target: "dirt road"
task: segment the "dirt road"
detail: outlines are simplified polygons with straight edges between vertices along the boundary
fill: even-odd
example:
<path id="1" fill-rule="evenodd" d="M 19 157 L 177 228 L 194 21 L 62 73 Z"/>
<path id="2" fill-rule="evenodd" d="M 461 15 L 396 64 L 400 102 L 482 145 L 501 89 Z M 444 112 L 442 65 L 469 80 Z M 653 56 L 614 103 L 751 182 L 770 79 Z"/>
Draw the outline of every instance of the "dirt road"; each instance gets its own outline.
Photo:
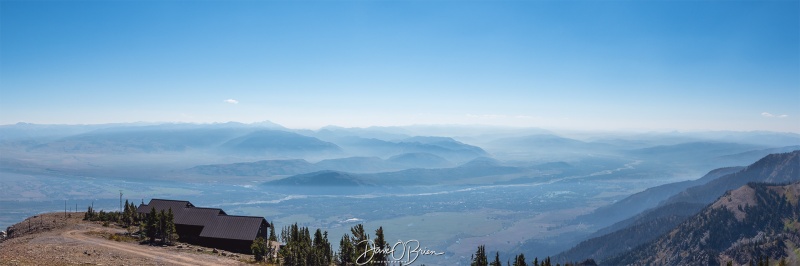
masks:
<path id="1" fill-rule="evenodd" d="M 93 245 L 100 246 L 137 256 L 149 258 L 157 262 L 166 264 L 191 266 L 200 265 L 239 265 L 244 264 L 232 259 L 217 257 L 211 255 L 201 254 L 179 253 L 172 251 L 163 250 L 162 248 L 149 246 L 142 246 L 129 243 L 119 242 L 85 235 L 92 231 L 100 231 L 95 229 L 75 229 L 62 233 L 63 237 Z"/>

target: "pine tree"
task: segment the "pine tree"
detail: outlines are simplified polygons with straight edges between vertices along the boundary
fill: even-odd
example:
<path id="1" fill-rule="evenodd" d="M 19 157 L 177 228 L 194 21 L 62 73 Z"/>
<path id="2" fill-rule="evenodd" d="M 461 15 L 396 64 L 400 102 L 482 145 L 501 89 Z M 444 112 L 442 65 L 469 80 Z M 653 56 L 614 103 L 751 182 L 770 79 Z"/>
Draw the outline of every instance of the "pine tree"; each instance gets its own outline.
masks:
<path id="1" fill-rule="evenodd" d="M 385 239 L 383 230 L 381 225 L 376 231 L 376 237 L 374 241 L 374 249 L 378 249 L 373 258 L 374 265 L 388 265 L 387 257 L 388 257 L 385 251 L 389 248 L 389 246 Z"/>
<path id="2" fill-rule="evenodd" d="M 323 235 L 322 230 L 318 229 L 315 232 L 313 242 L 313 265 L 329 265 L 332 261 L 331 246 L 327 238 L 327 231 Z"/>
<path id="3" fill-rule="evenodd" d="M 533 266 L 540 266 L 538 261 L 538 257 L 535 257 L 533 262 Z"/>
<path id="4" fill-rule="evenodd" d="M 167 216 L 164 210 L 162 209 L 158 214 L 157 225 L 158 229 L 157 230 L 157 234 L 158 238 L 160 238 L 162 243 L 165 243 L 166 240 L 165 233 L 167 225 L 166 220 L 166 216 Z"/>
<path id="5" fill-rule="evenodd" d="M 95 214 L 93 209 L 91 205 L 87 207 L 87 211 L 84 216 L 84 218 L 83 220 L 93 221 L 94 219 Z"/>
<path id="6" fill-rule="evenodd" d="M 478 248 L 478 249 L 474 255 L 473 260 L 471 264 L 471 266 L 488 266 L 488 260 L 485 251 L 485 246 L 481 244 Z"/>
<path id="7" fill-rule="evenodd" d="M 251 245 L 251 250 L 255 257 L 255 260 L 258 262 L 264 261 L 265 257 L 268 248 L 265 240 L 263 237 L 259 237 L 255 239 Z"/>
<path id="8" fill-rule="evenodd" d="M 157 229 L 158 224 L 158 220 L 157 214 L 155 210 L 155 208 L 151 208 L 151 209 L 147 217 L 146 226 L 147 236 L 150 240 L 150 243 L 153 243 L 157 234 L 158 228 Z"/>
<path id="9" fill-rule="evenodd" d="M 176 228 L 174 221 L 174 216 L 173 212 L 171 208 L 169 208 L 165 220 L 166 222 L 165 235 L 171 245 L 173 243 L 178 239 L 178 236 Z"/>
<path id="10" fill-rule="evenodd" d="M 369 248 L 369 235 L 365 233 L 364 227 L 361 223 L 357 225 L 352 227 L 351 232 L 353 235 L 351 241 L 355 248 L 355 256 L 357 264 L 364 264 L 370 262 L 370 254 L 366 253 Z M 365 254 L 367 256 L 361 256 Z"/>
<path id="11" fill-rule="evenodd" d="M 276 253 L 276 248 L 273 243 L 277 242 L 277 237 L 275 234 L 274 223 L 270 223 L 269 226 L 270 227 L 269 231 L 269 235 L 267 243 L 267 249 L 268 247 L 267 256 L 267 261 L 269 262 L 273 262 L 273 258 L 275 257 Z"/>
<path id="12" fill-rule="evenodd" d="M 268 240 L 271 241 L 277 241 L 277 237 L 275 233 L 274 224 L 275 223 L 270 223 L 269 226 L 270 227 L 269 232 L 269 236 Z"/>
<path id="13" fill-rule="evenodd" d="M 284 247 L 280 249 L 279 253 L 282 260 L 282 264 L 287 265 L 317 265 L 317 262 L 325 260 L 324 256 L 315 248 L 310 235 L 308 227 L 299 227 L 296 223 L 288 227 L 284 227 L 281 239 L 286 243 Z M 317 241 L 320 247 L 326 245 L 324 238 Z M 331 246 L 327 242 L 328 247 Z"/>
<path id="14" fill-rule="evenodd" d="M 355 248 L 351 240 L 351 237 L 346 233 L 340 240 L 340 244 L 339 251 L 337 255 L 337 265 L 343 266 L 346 265 L 353 265 L 355 262 Z"/>
<path id="15" fill-rule="evenodd" d="M 323 241 L 324 253 L 325 253 L 327 257 L 326 262 L 328 263 L 325 265 L 329 265 L 333 262 L 334 258 L 334 253 L 332 249 L 332 247 L 329 240 L 328 233 L 329 232 L 325 231 L 323 233 Z"/>
<path id="16" fill-rule="evenodd" d="M 126 204 L 125 208 L 128 214 L 125 221 L 124 221 L 128 227 L 129 226 L 134 225 L 138 219 L 137 218 L 138 215 L 137 210 L 133 203 L 132 202 L 130 203 L 126 203 Z"/>
<path id="17" fill-rule="evenodd" d="M 126 226 L 129 224 L 128 221 L 130 219 L 128 219 L 131 215 L 130 211 L 128 208 L 129 201 L 126 199 L 124 206 L 123 204 L 124 208 L 122 210 L 122 215 L 120 223 Z"/>
<path id="18" fill-rule="evenodd" d="M 525 260 L 524 253 L 523 255 L 522 253 L 516 256 L 515 257 L 515 261 L 513 265 L 516 266 L 527 266 L 527 262 Z"/>
<path id="19" fill-rule="evenodd" d="M 491 264 L 490 262 L 490 266 L 502 266 L 502 264 L 499 258 L 499 252 L 496 252 L 496 255 L 494 260 Z"/>

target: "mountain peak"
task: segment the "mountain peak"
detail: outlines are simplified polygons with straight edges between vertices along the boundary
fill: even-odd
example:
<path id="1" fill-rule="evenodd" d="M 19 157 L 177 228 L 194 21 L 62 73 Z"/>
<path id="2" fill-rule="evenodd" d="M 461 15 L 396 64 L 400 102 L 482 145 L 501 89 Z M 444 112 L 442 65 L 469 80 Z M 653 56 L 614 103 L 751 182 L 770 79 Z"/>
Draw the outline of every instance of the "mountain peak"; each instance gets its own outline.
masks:
<path id="1" fill-rule="evenodd" d="M 635 264 L 640 265 L 656 262 L 666 265 L 720 265 L 729 262 L 735 265 L 743 265 L 764 258 L 775 260 L 790 258 L 790 264 L 797 263 L 796 259 L 792 259 L 795 247 L 800 245 L 800 207 L 797 202 L 800 198 L 800 181 L 786 185 L 777 185 L 765 183 L 750 183 L 728 192 L 698 213 L 654 241 L 604 262 L 613 265 Z"/>

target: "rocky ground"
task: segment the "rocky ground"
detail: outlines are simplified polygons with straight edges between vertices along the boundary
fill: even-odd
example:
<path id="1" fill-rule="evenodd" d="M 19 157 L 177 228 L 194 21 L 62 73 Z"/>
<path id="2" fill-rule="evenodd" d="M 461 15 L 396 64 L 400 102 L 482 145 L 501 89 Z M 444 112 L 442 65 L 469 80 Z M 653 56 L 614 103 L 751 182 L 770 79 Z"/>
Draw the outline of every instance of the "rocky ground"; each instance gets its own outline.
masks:
<path id="1" fill-rule="evenodd" d="M 0 242 L 0 265 L 147 265 L 237 265 L 248 264 L 254 261 L 253 256 L 226 252 L 221 252 L 211 249 L 183 244 L 172 246 L 154 246 L 142 244 L 129 236 L 125 236 L 126 230 L 113 225 L 105 226 L 98 222 L 82 221 L 83 213 L 50 213 L 31 217 L 9 228 L 7 237 Z"/>

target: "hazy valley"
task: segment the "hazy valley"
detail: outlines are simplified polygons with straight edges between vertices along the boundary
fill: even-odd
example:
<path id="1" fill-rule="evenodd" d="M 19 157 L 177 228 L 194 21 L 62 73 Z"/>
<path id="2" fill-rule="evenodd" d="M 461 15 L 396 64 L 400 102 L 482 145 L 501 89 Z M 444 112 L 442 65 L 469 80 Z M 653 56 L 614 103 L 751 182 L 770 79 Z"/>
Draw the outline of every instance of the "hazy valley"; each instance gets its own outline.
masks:
<path id="1" fill-rule="evenodd" d="M 342 235 L 359 222 L 370 228 L 384 226 L 388 239 L 417 240 L 430 249 L 446 252 L 444 256 L 420 258 L 420 262 L 437 265 L 467 264 L 476 246 L 483 244 L 505 258 L 523 252 L 530 257 L 551 257 L 573 261 L 591 257 L 601 262 L 622 251 L 599 251 L 589 243 L 570 249 L 581 241 L 610 234 L 630 239 L 629 228 L 658 224 L 664 233 L 729 191 L 751 182 L 790 182 L 799 180 L 796 157 L 782 164 L 789 165 L 772 175 L 754 170 L 768 167 L 766 161 L 743 169 L 768 155 L 800 150 L 800 134 L 765 132 L 619 133 L 554 132 L 538 129 L 443 126 L 352 128 L 327 127 L 316 131 L 288 129 L 269 122 L 253 124 L 119 124 L 84 126 L 19 124 L 0 127 L 0 227 L 4 228 L 33 214 L 66 209 L 83 211 L 92 202 L 101 209 L 117 210 L 120 196 L 136 203 L 154 198 L 184 199 L 203 206 L 224 207 L 229 213 L 262 216 L 279 227 L 294 223 L 328 231 L 333 236 Z M 646 211 L 652 208 L 671 208 L 675 211 Z M 630 249 L 647 241 L 628 243 Z M 640 239 L 653 240 L 658 233 Z"/>

